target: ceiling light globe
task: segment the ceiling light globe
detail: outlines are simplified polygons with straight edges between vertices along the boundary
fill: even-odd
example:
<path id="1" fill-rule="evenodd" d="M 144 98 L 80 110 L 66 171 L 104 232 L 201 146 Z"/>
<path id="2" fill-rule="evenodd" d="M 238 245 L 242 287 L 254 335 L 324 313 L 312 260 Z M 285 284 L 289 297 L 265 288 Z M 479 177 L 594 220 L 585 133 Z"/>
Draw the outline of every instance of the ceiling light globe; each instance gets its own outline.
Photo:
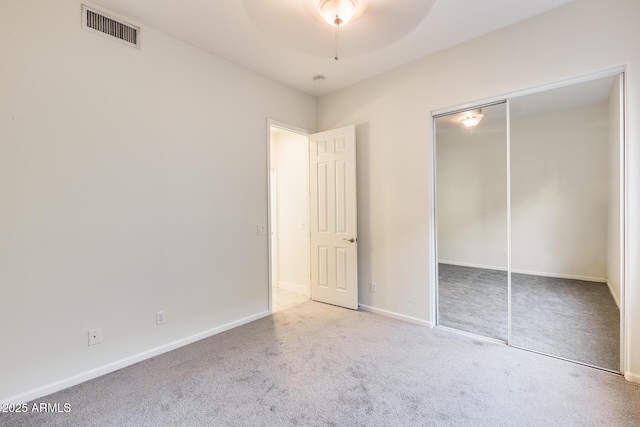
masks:
<path id="1" fill-rule="evenodd" d="M 462 120 L 462 123 L 467 127 L 473 127 L 478 125 L 481 120 L 481 118 L 475 117 L 470 117 L 472 118 L 467 118 Z"/>
<path id="2" fill-rule="evenodd" d="M 484 116 L 482 113 L 482 109 L 477 109 L 477 110 L 470 112 L 465 113 L 459 120 L 463 124 L 467 127 L 474 127 L 478 125 Z"/>
<path id="3" fill-rule="evenodd" d="M 320 0 L 318 7 L 318 12 L 326 22 L 333 26 L 337 25 L 336 24 L 337 17 L 341 22 L 339 22 L 340 26 L 343 26 L 351 20 L 355 14 L 357 7 L 357 0 Z"/>

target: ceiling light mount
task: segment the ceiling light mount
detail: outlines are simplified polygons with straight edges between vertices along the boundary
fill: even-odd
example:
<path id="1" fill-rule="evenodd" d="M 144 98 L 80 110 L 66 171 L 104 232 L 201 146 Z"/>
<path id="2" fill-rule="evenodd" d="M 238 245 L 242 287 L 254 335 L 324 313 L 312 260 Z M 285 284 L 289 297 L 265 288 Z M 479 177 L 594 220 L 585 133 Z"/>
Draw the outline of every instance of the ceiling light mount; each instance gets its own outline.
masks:
<path id="1" fill-rule="evenodd" d="M 474 127 L 478 125 L 484 116 L 482 113 L 482 109 L 478 109 L 471 111 L 467 112 L 458 120 L 467 127 Z"/>

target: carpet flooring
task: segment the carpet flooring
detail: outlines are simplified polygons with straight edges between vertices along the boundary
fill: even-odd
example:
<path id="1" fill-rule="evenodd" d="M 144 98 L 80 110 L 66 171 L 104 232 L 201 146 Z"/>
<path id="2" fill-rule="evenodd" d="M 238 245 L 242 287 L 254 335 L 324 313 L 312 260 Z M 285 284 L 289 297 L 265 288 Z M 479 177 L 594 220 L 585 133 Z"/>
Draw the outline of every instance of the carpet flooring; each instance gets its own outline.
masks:
<path id="1" fill-rule="evenodd" d="M 640 387 L 610 373 L 525 351 L 399 321 L 364 312 L 357 312 L 310 301 L 273 315 L 40 399 L 36 403 L 70 403 L 70 413 L 0 414 L 1 426 L 393 426 L 640 426 Z"/>
<path id="2" fill-rule="evenodd" d="M 512 345 L 577 361 L 619 372 L 620 338 L 619 312 L 606 284 L 567 279 L 550 278 L 512 273 Z M 507 337 L 507 272 L 441 264 L 439 268 L 439 288 L 440 324 L 469 332 L 506 341 Z"/>
<path id="3" fill-rule="evenodd" d="M 446 264 L 439 264 L 438 279 L 439 324 L 450 327 L 507 342 L 508 334 L 508 280 L 506 272 L 491 270 L 457 266 Z"/>

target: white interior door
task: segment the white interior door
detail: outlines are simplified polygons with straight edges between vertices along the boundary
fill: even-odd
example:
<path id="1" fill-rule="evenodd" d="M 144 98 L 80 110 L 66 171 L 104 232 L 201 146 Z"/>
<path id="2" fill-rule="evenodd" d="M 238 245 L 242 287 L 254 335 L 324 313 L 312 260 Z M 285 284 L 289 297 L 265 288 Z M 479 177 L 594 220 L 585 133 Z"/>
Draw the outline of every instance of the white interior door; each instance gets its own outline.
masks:
<path id="1" fill-rule="evenodd" d="M 357 310 L 358 306 L 357 287 L 357 224 L 355 125 L 310 135 L 310 217 L 311 269 L 311 296 L 313 300 Z"/>

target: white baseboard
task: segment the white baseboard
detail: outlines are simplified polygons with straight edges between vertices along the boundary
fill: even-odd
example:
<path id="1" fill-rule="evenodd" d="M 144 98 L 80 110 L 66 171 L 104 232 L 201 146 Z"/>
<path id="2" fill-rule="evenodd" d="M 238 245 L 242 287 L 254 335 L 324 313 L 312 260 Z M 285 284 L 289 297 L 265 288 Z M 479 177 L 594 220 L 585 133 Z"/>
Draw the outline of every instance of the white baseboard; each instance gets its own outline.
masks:
<path id="1" fill-rule="evenodd" d="M 282 289 L 288 290 L 300 294 L 307 296 L 310 296 L 309 286 L 306 286 L 290 282 L 282 281 L 278 281 L 278 287 Z"/>
<path id="2" fill-rule="evenodd" d="M 435 326 L 433 322 L 397 313 L 373 307 L 361 304 L 359 304 L 359 308 L 363 311 L 369 312 L 398 320 L 405 321 L 411 323 L 429 327 L 431 328 Z"/>
<path id="3" fill-rule="evenodd" d="M 625 372 L 624 376 L 627 381 L 640 384 L 640 374 L 638 374 L 632 373 L 628 371 L 626 372 Z"/>
<path id="4" fill-rule="evenodd" d="M 507 267 L 487 265 L 478 264 L 462 262 L 442 260 L 438 260 L 438 264 L 444 264 L 458 266 L 468 267 L 475 268 L 492 270 L 501 271 L 507 271 Z"/>
<path id="5" fill-rule="evenodd" d="M 512 269 L 512 273 L 536 276 L 555 278 L 561 278 L 593 282 L 604 283 L 608 282 L 605 278 L 585 276 L 557 273 L 553 273 L 533 271 L 526 270 Z M 438 261 L 439 264 L 444 264 L 467 267 L 501 271 L 507 271 L 507 267 L 485 265 L 451 261 Z"/>
<path id="6" fill-rule="evenodd" d="M 516 270 L 512 269 L 512 273 L 520 274 L 538 276 L 554 278 L 560 278 L 578 280 L 592 282 L 602 283 L 606 283 L 606 278 L 586 276 L 556 273 L 538 272 L 522 270 Z"/>
<path id="7" fill-rule="evenodd" d="M 220 333 L 265 317 L 270 315 L 268 311 L 264 311 L 187 337 L 172 342 L 110 363 L 31 390 L 10 397 L 0 401 L 0 405 L 7 404 L 19 404 L 28 402 L 61 390 L 107 374 L 142 361 L 173 350 Z"/>
<path id="8" fill-rule="evenodd" d="M 612 287 L 609 281 L 607 279 L 606 283 L 608 287 L 610 293 L 615 303 L 619 310 L 620 310 L 620 304 L 618 296 L 617 296 Z"/>

